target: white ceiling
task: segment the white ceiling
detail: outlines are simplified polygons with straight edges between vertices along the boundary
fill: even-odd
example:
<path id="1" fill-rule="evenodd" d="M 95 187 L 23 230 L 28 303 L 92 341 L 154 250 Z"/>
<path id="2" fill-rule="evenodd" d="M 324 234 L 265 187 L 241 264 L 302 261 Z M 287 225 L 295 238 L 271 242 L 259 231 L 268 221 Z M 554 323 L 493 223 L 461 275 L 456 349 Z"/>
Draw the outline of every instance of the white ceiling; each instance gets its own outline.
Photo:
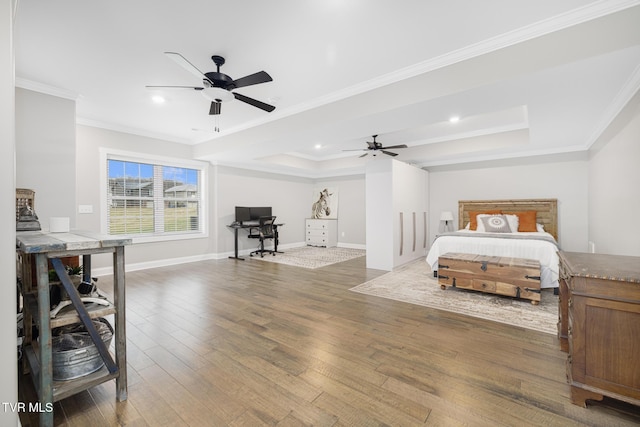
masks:
<path id="1" fill-rule="evenodd" d="M 360 172 L 374 156 L 358 157 L 364 152 L 344 150 L 363 149 L 374 133 L 384 145 L 408 144 L 395 158 L 424 167 L 476 161 L 583 152 L 589 148 L 640 88 L 640 1 L 540 0 L 536 1 L 408 0 L 287 0 L 228 2 L 207 0 L 157 1 L 28 0 L 18 3 L 15 28 L 17 86 L 76 99 L 78 123 L 191 144 L 194 157 L 224 164 L 311 177 L 331 176 Z M 210 102 L 191 90 L 149 90 L 146 85 L 202 85 L 200 81 L 162 54 L 167 51 L 179 52 L 203 72 L 216 71 L 210 56 L 219 54 L 227 59 L 221 71 L 235 79 L 264 69 L 274 81 L 235 90 L 239 93 L 277 106 L 271 114 L 237 101 L 222 104 L 219 133 L 213 132 L 214 118 L 208 115 Z M 153 104 L 151 96 L 160 93 L 168 100 L 162 105 Z M 460 116 L 458 124 L 448 122 L 452 115 Z"/>

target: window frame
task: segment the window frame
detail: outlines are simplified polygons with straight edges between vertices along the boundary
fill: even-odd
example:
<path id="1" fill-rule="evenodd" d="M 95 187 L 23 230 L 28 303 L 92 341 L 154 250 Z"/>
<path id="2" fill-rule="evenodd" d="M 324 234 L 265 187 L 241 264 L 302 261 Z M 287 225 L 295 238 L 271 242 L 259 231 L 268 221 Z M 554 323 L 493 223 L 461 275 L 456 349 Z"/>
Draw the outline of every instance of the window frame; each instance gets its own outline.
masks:
<path id="1" fill-rule="evenodd" d="M 132 239 L 132 243 L 141 243 L 204 238 L 209 237 L 208 224 L 209 201 L 208 192 L 208 176 L 209 162 L 186 159 L 180 159 L 134 152 L 100 148 L 100 209 L 101 217 L 100 224 L 101 234 L 108 235 L 108 187 L 107 164 L 108 160 L 114 160 L 163 166 L 170 167 L 185 168 L 197 170 L 199 174 L 199 191 L 200 195 L 198 215 L 200 230 L 196 231 L 181 231 L 155 232 L 151 234 L 117 234 L 113 235 Z"/>

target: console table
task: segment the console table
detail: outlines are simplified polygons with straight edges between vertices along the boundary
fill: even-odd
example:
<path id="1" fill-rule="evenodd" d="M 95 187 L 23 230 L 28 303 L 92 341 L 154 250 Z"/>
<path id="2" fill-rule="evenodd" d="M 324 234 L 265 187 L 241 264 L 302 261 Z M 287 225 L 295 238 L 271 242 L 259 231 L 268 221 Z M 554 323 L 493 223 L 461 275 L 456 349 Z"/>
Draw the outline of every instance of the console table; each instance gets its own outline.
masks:
<path id="1" fill-rule="evenodd" d="M 40 426 L 53 426 L 53 402 L 57 401 L 104 382 L 115 379 L 116 385 L 116 397 L 120 402 L 127 399 L 126 343 L 125 322 L 125 275 L 124 246 L 130 244 L 132 240 L 100 235 L 89 232 L 50 233 L 38 231 L 16 232 L 16 241 L 19 271 L 21 279 L 20 292 L 23 298 L 24 346 L 25 366 L 31 373 L 41 406 Z M 72 380 L 55 382 L 52 377 L 52 328 L 80 322 L 84 324 L 105 364 L 99 371 Z M 82 256 L 84 280 L 91 281 L 91 254 L 113 253 L 113 303 L 106 306 L 100 305 L 86 307 L 65 271 L 60 258 Z M 73 309 L 53 319 L 50 312 L 49 260 L 54 267 L 72 303 Z M 93 325 L 91 319 L 104 316 L 114 313 L 115 362 Z M 38 327 L 38 340 L 32 338 L 32 326 L 34 322 Z"/>
<path id="2" fill-rule="evenodd" d="M 640 302 L 640 257 L 622 256 L 582 253 L 560 252 L 560 299 L 558 331 L 562 349 L 568 351 L 567 375 L 570 386 L 572 403 L 585 407 L 587 399 L 602 400 L 604 395 L 636 405 L 640 405 Z"/>

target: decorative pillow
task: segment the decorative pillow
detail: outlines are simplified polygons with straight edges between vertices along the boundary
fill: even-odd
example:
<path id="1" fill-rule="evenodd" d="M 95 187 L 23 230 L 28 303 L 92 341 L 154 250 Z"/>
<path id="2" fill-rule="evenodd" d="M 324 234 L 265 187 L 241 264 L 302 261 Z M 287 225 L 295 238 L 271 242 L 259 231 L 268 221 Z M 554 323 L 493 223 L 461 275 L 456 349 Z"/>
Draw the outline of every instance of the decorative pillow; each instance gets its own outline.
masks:
<path id="1" fill-rule="evenodd" d="M 517 215 L 519 219 L 519 223 L 518 230 L 520 232 L 537 232 L 536 219 L 536 211 L 523 211 L 521 212 L 513 212 L 513 214 Z"/>
<path id="2" fill-rule="evenodd" d="M 510 228 L 512 232 L 516 232 L 518 230 L 519 226 L 519 219 L 517 215 L 509 214 L 503 214 L 506 218 Z"/>
<path id="3" fill-rule="evenodd" d="M 469 213 L 470 225 L 470 230 L 477 230 L 477 215 L 488 214 L 490 215 L 495 214 L 502 214 L 502 210 L 491 210 L 487 211 L 470 211 Z"/>
<path id="4" fill-rule="evenodd" d="M 482 223 L 482 227 L 485 232 L 502 233 L 510 233 L 511 231 L 509 224 L 505 215 L 478 215 L 478 228 L 480 228 L 480 223 Z"/>
<path id="5" fill-rule="evenodd" d="M 538 223 L 536 224 L 537 232 L 544 232 L 545 230 L 544 231 L 544 226 L 542 224 Z"/>
<path id="6" fill-rule="evenodd" d="M 491 216 L 492 215 L 486 214 L 480 214 L 476 216 L 477 222 L 477 226 L 475 231 L 481 232 L 485 232 L 486 231 L 482 220 L 483 218 Z"/>

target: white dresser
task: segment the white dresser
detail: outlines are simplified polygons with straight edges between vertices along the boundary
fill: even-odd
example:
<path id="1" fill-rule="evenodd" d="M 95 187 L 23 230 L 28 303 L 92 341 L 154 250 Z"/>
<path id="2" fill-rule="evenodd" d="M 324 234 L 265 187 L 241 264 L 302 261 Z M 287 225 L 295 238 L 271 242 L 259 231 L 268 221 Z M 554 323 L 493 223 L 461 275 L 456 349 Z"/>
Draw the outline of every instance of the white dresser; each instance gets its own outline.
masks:
<path id="1" fill-rule="evenodd" d="M 306 243 L 308 246 L 331 247 L 337 246 L 337 219 L 306 219 Z"/>

